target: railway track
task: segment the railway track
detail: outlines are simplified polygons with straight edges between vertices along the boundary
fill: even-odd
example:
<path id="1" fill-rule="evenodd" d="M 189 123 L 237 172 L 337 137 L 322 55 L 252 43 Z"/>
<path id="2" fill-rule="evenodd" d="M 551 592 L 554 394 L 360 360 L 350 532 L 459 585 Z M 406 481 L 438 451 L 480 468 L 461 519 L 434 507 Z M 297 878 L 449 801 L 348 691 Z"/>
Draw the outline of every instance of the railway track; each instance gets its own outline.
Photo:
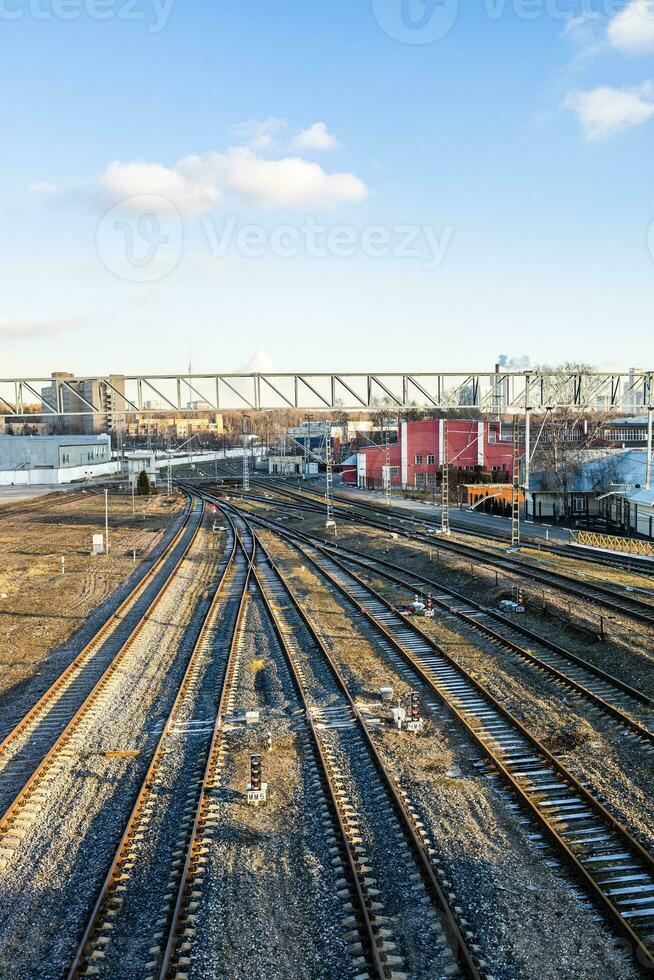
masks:
<path id="1" fill-rule="evenodd" d="M 557 759 L 472 676 L 348 567 L 346 558 L 337 559 L 322 548 L 301 542 L 297 536 L 257 517 L 256 521 L 289 542 L 318 572 L 377 632 L 380 644 L 398 671 L 414 681 L 419 678 L 451 711 L 480 746 L 493 765 L 610 921 L 627 938 L 641 966 L 654 969 L 654 859 L 580 782 Z"/>
<path id="2" fill-rule="evenodd" d="M 69 743 L 84 720 L 93 718 L 112 678 L 116 675 L 145 624 L 153 615 L 194 542 L 200 527 L 205 504 L 195 501 L 188 510 L 183 524 L 164 552 L 136 587 L 75 660 L 71 663 L 9 734 L 0 746 L 0 864 L 6 866 L 28 832 L 32 819 L 47 796 L 47 785 L 65 758 Z"/>
<path id="3" fill-rule="evenodd" d="M 405 940 L 392 930 L 403 917 L 419 914 L 422 932 L 430 936 L 428 947 L 433 970 L 424 976 L 483 976 L 468 945 L 470 937 L 464 935 L 449 908 L 429 852 L 429 843 L 414 824 L 409 811 L 383 768 L 362 719 L 327 652 L 267 554 L 258 544 L 246 517 L 233 515 L 229 517 L 251 562 L 252 581 L 264 603 L 308 722 L 303 747 L 323 796 L 321 811 L 334 865 L 341 874 L 339 895 L 346 904 L 346 923 L 354 975 L 389 978 L 403 976 Z M 160 977 L 196 976 L 192 968 L 192 943 L 202 890 L 202 847 L 211 842 L 210 818 L 219 819 L 218 803 L 211 804 L 211 791 L 216 785 L 219 760 L 215 755 L 206 772 L 207 792 L 202 794 L 177 903 L 177 912 Z M 357 784 L 366 786 L 366 810 L 375 813 L 365 835 L 362 826 L 365 819 L 347 779 L 353 765 L 357 770 Z M 412 880 L 403 899 L 397 896 L 398 884 L 409 873 Z M 379 852 L 365 845 L 368 833 L 382 846 Z M 389 882 L 389 867 L 396 867 L 401 876 Z M 422 936 L 410 954 L 417 959 Z M 431 923 L 434 903 L 438 909 L 438 921 Z M 418 870 L 410 872 L 411 861 Z M 394 915 L 387 915 L 389 903 Z"/>
<path id="4" fill-rule="evenodd" d="M 654 576 L 654 563 L 636 562 L 635 566 L 630 556 L 599 555 L 591 550 L 579 546 L 561 545 L 524 533 L 523 523 L 522 543 L 541 550 L 546 554 L 557 555 L 620 570 L 635 572 L 647 576 Z M 455 514 L 450 514 L 450 525 L 457 533 L 503 543 L 510 545 L 511 535 L 498 530 L 487 530 L 480 528 L 471 528 L 469 524 L 457 520 Z M 346 506 L 380 516 L 387 514 L 388 508 L 366 501 L 355 501 L 351 495 L 335 493 L 334 500 Z M 440 529 L 440 521 L 436 518 L 414 514 L 407 510 L 404 519 L 407 523 L 430 526 L 435 530 Z M 305 494 L 324 499 L 320 491 L 305 486 L 301 492 Z M 265 487 L 264 481 L 254 481 L 256 486 Z M 276 487 L 281 493 L 291 488 L 283 487 Z M 400 517 L 402 510 L 394 509 L 395 516 Z"/>
<path id="5" fill-rule="evenodd" d="M 648 752 L 654 750 L 654 733 L 651 728 L 654 718 L 654 701 L 648 696 L 579 656 L 492 609 L 482 606 L 455 590 L 385 560 L 374 558 L 348 548 L 333 549 L 328 547 L 327 552 L 335 556 L 346 554 L 347 560 L 370 574 L 398 587 L 424 595 L 428 589 L 434 605 L 462 623 L 470 630 L 489 638 L 493 643 L 514 654 L 531 667 L 549 674 L 563 687 L 586 699 L 617 721 L 625 732 L 636 736 Z"/>
<path id="6" fill-rule="evenodd" d="M 591 602 L 610 610 L 617 615 L 632 619 L 654 628 L 654 605 L 615 588 L 588 582 L 582 582 L 566 574 L 547 569 L 543 569 L 517 557 L 503 554 L 495 555 L 481 549 L 445 537 L 408 530 L 406 524 L 413 523 L 424 525 L 424 521 L 415 522 L 399 518 L 392 524 L 389 514 L 384 521 L 360 512 L 336 507 L 336 514 L 344 520 L 362 524 L 387 533 L 392 532 L 406 539 L 418 541 L 465 558 L 474 563 L 499 568 L 512 575 L 524 577 L 564 592 L 569 596 L 574 596 L 586 603 Z M 308 512 L 320 514 L 325 512 L 318 504 L 307 503 L 305 497 L 303 507 Z M 290 497 L 302 498 L 286 487 L 283 492 Z M 271 501 L 264 498 L 262 502 L 270 505 Z"/>
<path id="7" fill-rule="evenodd" d="M 221 720 L 231 704 L 231 684 L 238 671 L 238 633 L 245 611 L 250 570 L 232 532 L 229 552 L 201 627 L 179 690 L 162 730 L 121 839 L 86 926 L 68 975 L 71 979 L 91 974 L 102 977 L 158 977 L 165 957 L 166 938 L 177 913 L 175 898 L 188 867 L 185 861 L 195 829 L 195 814 L 207 791 L 207 759 L 219 752 Z"/>
<path id="8" fill-rule="evenodd" d="M 522 529 L 522 542 L 529 547 L 536 548 L 545 555 L 553 557 L 557 556 L 654 578 L 654 564 L 632 559 L 631 556 L 599 555 L 594 549 L 555 543 L 524 533 L 524 523 Z M 254 478 L 251 482 L 251 487 L 257 487 L 265 493 L 275 493 L 286 499 L 298 501 L 294 508 L 324 512 L 324 493 L 309 486 L 291 488 L 286 480 L 275 478 L 264 480 Z M 387 507 L 362 500 L 356 501 L 351 495 L 335 493 L 333 497 L 336 504 L 341 504 L 345 509 L 343 513 L 359 514 L 363 517 L 374 516 L 386 521 L 390 512 Z M 476 528 L 457 520 L 453 512 L 450 516 L 450 525 L 457 533 L 509 545 L 511 536 L 499 530 L 488 530 Z M 436 533 L 440 531 L 440 520 L 427 515 L 422 516 L 407 509 L 394 508 L 390 513 L 393 518 L 403 524 L 418 527 L 428 527 Z M 226 472 L 222 475 L 235 481 L 237 492 L 239 488 L 240 472 Z"/>

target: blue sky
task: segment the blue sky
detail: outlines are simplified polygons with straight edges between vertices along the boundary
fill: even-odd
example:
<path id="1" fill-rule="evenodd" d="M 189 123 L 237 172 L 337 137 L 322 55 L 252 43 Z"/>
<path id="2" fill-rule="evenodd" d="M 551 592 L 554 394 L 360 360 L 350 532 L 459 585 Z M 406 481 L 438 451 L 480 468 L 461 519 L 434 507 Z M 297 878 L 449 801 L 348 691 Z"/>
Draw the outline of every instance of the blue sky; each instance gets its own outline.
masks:
<path id="1" fill-rule="evenodd" d="M 654 367 L 654 1 L 493 0 L 426 6 L 423 0 L 194 2 L 186 0 L 0 0 L 1 153 L 0 158 L 0 376 L 68 369 L 83 373 L 176 371 L 186 365 L 191 347 L 194 371 L 230 371 L 252 364 L 288 370 L 458 370 L 491 368 L 500 353 L 537 362 L 580 359 L 602 367 Z M 403 1 L 415 27 L 401 20 Z"/>

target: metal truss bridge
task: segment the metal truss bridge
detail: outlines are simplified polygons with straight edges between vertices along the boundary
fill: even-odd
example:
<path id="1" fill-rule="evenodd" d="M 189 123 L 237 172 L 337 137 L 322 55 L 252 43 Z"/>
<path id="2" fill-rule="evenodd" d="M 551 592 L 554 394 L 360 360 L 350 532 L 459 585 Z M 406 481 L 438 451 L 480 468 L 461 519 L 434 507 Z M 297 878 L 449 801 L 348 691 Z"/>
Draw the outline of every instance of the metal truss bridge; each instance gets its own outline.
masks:
<path id="1" fill-rule="evenodd" d="M 172 414 L 193 410 L 216 411 L 240 410 L 248 412 L 296 409 L 309 411 L 430 409 L 453 410 L 476 410 L 483 413 L 521 414 L 563 411 L 635 414 L 652 408 L 654 372 L 590 373 L 528 371 L 524 372 L 452 373 L 275 373 L 77 376 L 60 374 L 47 378 L 22 378 L 0 379 L 0 414 L 18 419 L 33 417 L 35 413 L 65 417 L 91 415 L 110 416 Z"/>

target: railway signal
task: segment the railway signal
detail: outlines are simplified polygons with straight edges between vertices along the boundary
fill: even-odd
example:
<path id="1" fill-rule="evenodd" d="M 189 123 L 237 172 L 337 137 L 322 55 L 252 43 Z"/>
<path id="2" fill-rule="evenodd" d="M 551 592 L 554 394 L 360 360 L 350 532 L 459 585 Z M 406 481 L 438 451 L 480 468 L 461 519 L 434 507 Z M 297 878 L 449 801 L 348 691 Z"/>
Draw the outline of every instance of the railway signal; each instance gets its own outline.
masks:
<path id="1" fill-rule="evenodd" d="M 253 754 L 250 758 L 250 782 L 247 788 L 247 796 L 249 804 L 257 805 L 260 803 L 265 803 L 267 799 L 267 783 L 262 782 L 261 775 L 261 756 L 257 754 Z"/>
<path id="2" fill-rule="evenodd" d="M 417 732 L 423 729 L 424 724 L 424 720 L 421 716 L 419 695 L 415 692 L 412 692 L 411 697 L 411 717 L 406 727 L 408 731 Z"/>

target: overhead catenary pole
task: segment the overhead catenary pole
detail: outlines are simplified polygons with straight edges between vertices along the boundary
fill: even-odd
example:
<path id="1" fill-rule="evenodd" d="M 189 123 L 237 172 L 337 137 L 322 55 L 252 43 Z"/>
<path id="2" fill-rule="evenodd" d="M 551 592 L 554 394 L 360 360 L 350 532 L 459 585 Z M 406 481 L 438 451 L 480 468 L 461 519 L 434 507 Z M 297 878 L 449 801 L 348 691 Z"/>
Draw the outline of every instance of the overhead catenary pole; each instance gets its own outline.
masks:
<path id="1" fill-rule="evenodd" d="M 511 551 L 518 551 L 520 548 L 520 428 L 517 416 L 513 419 L 513 470 L 512 493 L 512 516 Z"/>
<path id="2" fill-rule="evenodd" d="M 652 463 L 653 441 L 653 427 L 654 405 L 650 404 L 648 408 L 647 439 L 646 479 L 645 489 L 649 491 L 652 487 Z M 651 391 L 650 398 L 651 400 Z"/>
<path id="3" fill-rule="evenodd" d="M 328 424 L 325 434 L 325 452 L 326 474 L 326 527 L 336 527 L 332 494 L 333 482 L 333 464 L 331 438 L 331 429 Z"/>
<path id="4" fill-rule="evenodd" d="M 383 443 L 385 452 L 385 478 L 384 485 L 386 506 L 390 508 L 392 504 L 391 471 L 390 464 L 391 460 L 389 434 L 388 428 L 385 420 L 382 420 Z"/>
<path id="5" fill-rule="evenodd" d="M 530 426 L 530 416 L 531 410 L 528 405 L 525 409 L 525 475 L 524 484 L 525 492 L 529 491 L 530 477 L 530 457 L 531 449 Z"/>
<path id="6" fill-rule="evenodd" d="M 449 518 L 449 457 L 448 434 L 448 423 L 447 419 L 443 419 L 442 434 L 443 432 L 441 487 L 441 534 L 449 536 L 451 534 Z"/>
<path id="7" fill-rule="evenodd" d="M 243 450 L 243 468 L 242 489 L 246 492 L 250 490 L 249 467 L 247 437 L 247 417 L 244 413 L 242 420 Z"/>

